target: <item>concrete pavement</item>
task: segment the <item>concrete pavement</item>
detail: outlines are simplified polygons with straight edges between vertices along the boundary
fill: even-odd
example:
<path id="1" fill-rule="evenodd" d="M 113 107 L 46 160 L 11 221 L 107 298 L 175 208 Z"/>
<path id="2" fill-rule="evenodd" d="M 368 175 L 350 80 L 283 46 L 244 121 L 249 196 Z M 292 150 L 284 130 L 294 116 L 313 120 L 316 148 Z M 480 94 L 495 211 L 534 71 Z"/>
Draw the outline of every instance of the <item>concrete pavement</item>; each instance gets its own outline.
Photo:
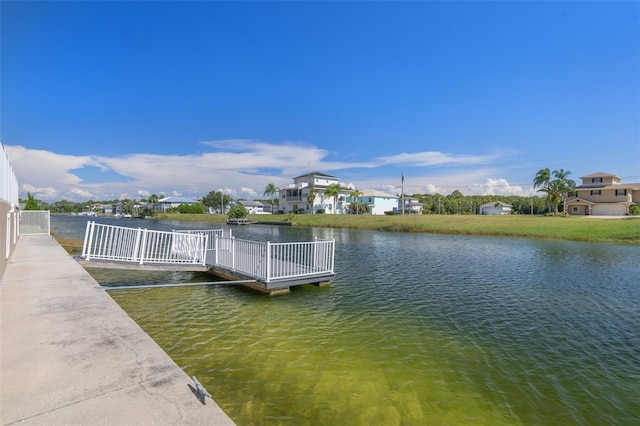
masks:
<path id="1" fill-rule="evenodd" d="M 30 425 L 170 425 L 193 424 L 228 425 L 234 424 L 213 400 L 207 398 L 204 406 L 192 392 L 194 385 L 190 377 L 102 290 L 91 276 L 50 236 L 21 236 L 0 285 L 0 424 L 5 425 L 19 424 Z M 215 395 L 215 389 L 207 390 Z"/>

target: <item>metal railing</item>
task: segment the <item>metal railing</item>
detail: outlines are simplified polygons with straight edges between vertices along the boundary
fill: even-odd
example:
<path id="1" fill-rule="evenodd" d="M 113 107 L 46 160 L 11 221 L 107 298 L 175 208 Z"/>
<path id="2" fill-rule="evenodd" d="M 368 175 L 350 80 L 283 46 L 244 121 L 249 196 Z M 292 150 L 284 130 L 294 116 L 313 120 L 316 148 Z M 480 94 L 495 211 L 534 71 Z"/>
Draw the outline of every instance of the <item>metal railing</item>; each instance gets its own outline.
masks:
<path id="1" fill-rule="evenodd" d="M 182 230 L 170 232 L 125 227 L 88 222 L 83 246 L 82 257 L 86 260 L 100 260 L 120 262 L 200 264 L 204 266 L 216 266 L 240 273 L 267 283 L 282 280 L 333 275 L 334 265 L 335 240 L 304 242 L 272 243 L 237 239 L 230 235 L 230 230 Z"/>
<path id="2" fill-rule="evenodd" d="M 177 230 L 173 229 L 173 232 L 179 233 L 192 234 L 202 234 L 208 236 L 208 243 L 206 249 L 209 250 L 215 250 L 215 237 L 232 237 L 232 229 L 216 229 L 194 230 Z"/>
<path id="3" fill-rule="evenodd" d="M 0 142 L 0 199 L 4 200 L 17 207 L 19 203 L 19 186 L 17 178 L 13 168 L 6 153 L 4 145 Z"/>
<path id="4" fill-rule="evenodd" d="M 50 210 L 22 210 L 20 213 L 19 235 L 50 235 Z"/>
<path id="5" fill-rule="evenodd" d="M 100 260 L 145 263 L 186 264 L 198 264 L 205 265 L 208 236 L 202 233 L 194 234 L 178 232 L 157 231 L 139 228 L 131 228 L 88 222 L 83 246 L 82 257 L 86 260 Z"/>
<path id="6" fill-rule="evenodd" d="M 214 266 L 218 266 L 242 273 L 267 282 L 305 277 L 317 275 L 325 275 L 334 273 L 335 240 L 322 241 L 277 243 L 251 241 L 233 238 L 215 237 L 215 255 Z"/>

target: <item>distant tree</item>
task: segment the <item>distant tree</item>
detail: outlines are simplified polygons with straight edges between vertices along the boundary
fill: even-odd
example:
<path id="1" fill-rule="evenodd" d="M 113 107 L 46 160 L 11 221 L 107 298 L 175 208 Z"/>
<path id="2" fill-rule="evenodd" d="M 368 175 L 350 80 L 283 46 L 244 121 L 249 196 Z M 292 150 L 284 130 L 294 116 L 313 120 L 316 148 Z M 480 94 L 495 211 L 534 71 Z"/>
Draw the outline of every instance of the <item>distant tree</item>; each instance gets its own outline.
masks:
<path id="1" fill-rule="evenodd" d="M 27 197 L 28 195 L 24 210 L 41 210 L 41 206 L 38 200 L 36 199 L 32 193 L 28 192 Z"/>
<path id="2" fill-rule="evenodd" d="M 234 219 L 244 218 L 248 216 L 248 212 L 244 206 L 240 205 L 235 205 L 230 209 L 228 213 L 228 217 Z"/>
<path id="3" fill-rule="evenodd" d="M 309 192 L 308 196 L 307 197 L 307 202 L 308 204 L 312 214 L 315 213 L 314 208 L 314 203 L 318 193 L 318 191 L 316 188 L 312 188 Z"/>
<path id="4" fill-rule="evenodd" d="M 327 186 L 324 192 L 325 196 L 334 198 L 333 199 L 333 214 L 335 214 L 338 212 L 336 210 L 337 200 L 342 189 L 341 185 L 339 183 L 335 183 Z"/>
<path id="5" fill-rule="evenodd" d="M 201 201 L 204 206 L 212 208 L 217 210 L 222 213 L 225 205 L 232 203 L 232 198 L 228 195 L 224 194 L 220 191 L 210 191 Z"/>
<path id="6" fill-rule="evenodd" d="M 355 199 L 355 213 L 357 216 L 358 212 L 358 199 L 363 193 L 357 189 L 353 189 L 350 193 L 350 197 L 354 199 Z"/>
<path id="7" fill-rule="evenodd" d="M 558 212 L 558 205 L 562 202 L 564 211 L 564 202 L 566 199 L 567 194 L 575 188 L 575 182 L 567 177 L 572 173 L 562 169 L 551 172 L 548 168 L 538 170 L 533 182 L 535 188 L 539 188 L 538 191 L 546 193 L 547 205 L 547 211 L 551 213 L 551 207 L 553 204 L 553 210 L 556 215 Z M 555 179 L 551 180 L 553 176 Z"/>
<path id="8" fill-rule="evenodd" d="M 148 198 L 148 202 L 151 203 L 151 209 L 154 214 L 156 212 L 159 199 L 158 195 L 154 194 L 151 194 Z"/>
<path id="9" fill-rule="evenodd" d="M 550 212 L 551 210 L 551 202 L 550 197 L 549 190 L 551 179 L 551 172 L 549 168 L 543 168 L 538 171 L 535 176 L 533 182 L 533 188 L 536 189 L 537 187 L 539 192 L 547 192 L 547 211 Z"/>
<path id="10" fill-rule="evenodd" d="M 569 171 L 565 171 L 562 169 L 556 171 L 554 171 L 553 175 L 559 183 L 558 184 L 558 189 L 560 192 L 563 205 L 563 212 L 565 212 L 566 201 L 568 193 L 574 190 L 576 185 L 574 181 L 567 177 L 572 173 Z M 556 206 L 556 214 L 557 212 L 557 204 Z"/>
<path id="11" fill-rule="evenodd" d="M 278 191 L 278 190 L 274 183 L 269 183 L 265 188 L 263 195 L 272 197 L 271 198 L 272 213 L 273 213 L 274 203 L 274 196 Z"/>

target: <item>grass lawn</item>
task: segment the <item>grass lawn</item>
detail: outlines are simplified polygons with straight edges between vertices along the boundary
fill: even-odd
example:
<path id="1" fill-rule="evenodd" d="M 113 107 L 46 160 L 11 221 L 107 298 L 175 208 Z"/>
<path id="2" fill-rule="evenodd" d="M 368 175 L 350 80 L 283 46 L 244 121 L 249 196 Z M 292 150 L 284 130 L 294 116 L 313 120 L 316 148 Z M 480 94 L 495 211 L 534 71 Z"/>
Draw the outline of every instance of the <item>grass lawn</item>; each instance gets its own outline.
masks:
<path id="1" fill-rule="evenodd" d="M 579 241 L 626 243 L 640 244 L 640 217 L 606 218 L 567 216 L 537 216 L 521 215 L 499 216 L 464 215 L 418 215 L 396 216 L 304 214 L 293 216 L 294 226 L 337 228 L 346 228 L 400 232 L 423 232 L 456 234 L 510 236 L 536 238 L 549 238 Z M 162 219 L 221 222 L 226 222 L 226 215 L 171 214 L 158 217 Z M 249 215 L 250 220 L 261 222 L 283 222 L 291 217 L 287 215 Z"/>

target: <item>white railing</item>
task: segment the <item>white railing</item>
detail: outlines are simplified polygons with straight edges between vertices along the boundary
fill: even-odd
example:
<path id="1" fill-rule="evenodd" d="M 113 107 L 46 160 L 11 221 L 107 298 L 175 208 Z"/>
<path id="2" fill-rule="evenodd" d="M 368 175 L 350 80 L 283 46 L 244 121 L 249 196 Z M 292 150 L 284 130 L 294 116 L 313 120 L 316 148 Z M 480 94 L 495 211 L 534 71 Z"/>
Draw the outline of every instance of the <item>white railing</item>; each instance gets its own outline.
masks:
<path id="1" fill-rule="evenodd" d="M 50 235 L 50 210 L 24 210 L 20 212 L 20 220 L 19 229 L 20 235 Z"/>
<path id="2" fill-rule="evenodd" d="M 326 241 L 275 243 L 244 240 L 222 235 L 231 231 L 215 230 L 182 230 L 170 232 L 125 227 L 88 222 L 85 235 L 82 256 L 85 260 L 97 260 L 145 263 L 186 263 L 220 267 L 243 274 L 267 283 L 310 277 L 323 277 L 334 273 L 335 240 Z M 214 243 L 208 243 L 211 235 Z"/>
<path id="3" fill-rule="evenodd" d="M 300 278 L 311 276 L 334 274 L 334 260 L 335 240 L 324 241 L 277 243 L 248 241 L 234 238 L 215 237 L 215 256 L 214 265 L 230 269 L 264 281 L 268 283 L 275 280 L 282 280 Z"/>
<path id="4" fill-rule="evenodd" d="M 198 264 L 205 265 L 208 236 L 200 233 L 196 234 L 177 232 L 156 231 L 138 228 L 131 228 L 88 222 L 83 247 L 82 257 L 86 260 L 100 260 L 145 263 L 188 264 Z"/>
<path id="5" fill-rule="evenodd" d="M 0 199 L 4 200 L 17 207 L 19 203 L 19 186 L 17 178 L 12 166 L 6 153 L 4 145 L 0 142 Z"/>
<path id="6" fill-rule="evenodd" d="M 232 238 L 232 229 L 224 230 L 226 229 L 216 229 L 194 230 L 175 230 L 174 228 L 173 232 L 179 233 L 194 234 L 200 234 L 207 235 L 208 239 L 207 250 L 214 250 L 215 246 L 215 236 Z"/>

